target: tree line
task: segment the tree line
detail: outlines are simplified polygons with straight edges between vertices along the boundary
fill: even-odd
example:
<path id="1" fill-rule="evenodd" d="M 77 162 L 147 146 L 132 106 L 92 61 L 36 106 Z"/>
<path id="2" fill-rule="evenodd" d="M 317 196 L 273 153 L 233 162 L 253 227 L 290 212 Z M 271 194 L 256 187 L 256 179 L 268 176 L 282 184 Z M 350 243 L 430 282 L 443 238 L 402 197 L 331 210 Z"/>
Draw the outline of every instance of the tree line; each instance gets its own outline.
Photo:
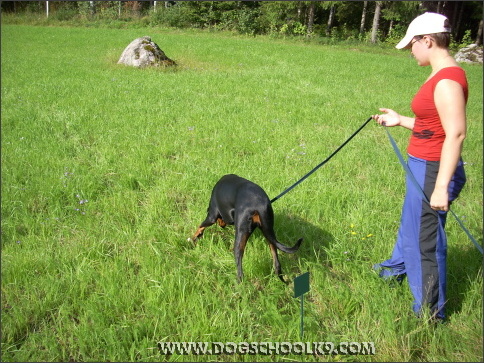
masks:
<path id="1" fill-rule="evenodd" d="M 116 21 L 127 22 L 135 20 L 150 26 L 191 27 L 205 29 L 236 31 L 241 34 L 252 35 L 270 35 L 320 37 L 338 40 L 349 40 L 354 39 L 373 43 L 382 42 L 395 42 L 403 36 L 410 21 L 418 15 L 426 11 L 436 12 L 446 15 L 451 22 L 454 41 L 464 44 L 475 43 L 482 45 L 483 1 L 66 1 L 1 1 L 2 12 L 21 14 L 37 14 L 59 21 Z"/>

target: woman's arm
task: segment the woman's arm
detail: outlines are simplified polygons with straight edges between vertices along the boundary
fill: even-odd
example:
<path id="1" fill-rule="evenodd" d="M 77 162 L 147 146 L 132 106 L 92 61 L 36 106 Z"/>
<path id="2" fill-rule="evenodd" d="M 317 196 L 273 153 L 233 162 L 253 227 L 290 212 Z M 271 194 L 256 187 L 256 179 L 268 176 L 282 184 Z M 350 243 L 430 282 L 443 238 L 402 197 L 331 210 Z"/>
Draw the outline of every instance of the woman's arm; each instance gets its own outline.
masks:
<path id="1" fill-rule="evenodd" d="M 435 187 L 430 199 L 430 206 L 434 209 L 448 211 L 449 206 L 448 197 L 448 187 L 461 156 L 463 142 L 466 136 L 466 113 L 465 109 L 466 105 L 464 93 L 462 87 L 458 82 L 447 79 L 443 79 L 437 83 L 434 93 L 434 101 L 446 136 L 443 145 L 441 156 L 440 165 Z"/>

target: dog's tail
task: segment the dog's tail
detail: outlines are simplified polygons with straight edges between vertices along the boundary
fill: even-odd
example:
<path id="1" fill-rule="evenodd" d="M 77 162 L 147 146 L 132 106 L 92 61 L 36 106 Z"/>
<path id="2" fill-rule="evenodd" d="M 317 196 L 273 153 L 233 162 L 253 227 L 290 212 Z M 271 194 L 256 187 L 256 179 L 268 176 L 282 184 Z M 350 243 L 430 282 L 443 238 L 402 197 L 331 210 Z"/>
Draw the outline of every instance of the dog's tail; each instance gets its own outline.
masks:
<path id="1" fill-rule="evenodd" d="M 262 223 L 259 213 L 255 212 L 252 217 L 253 222 L 257 224 L 261 229 L 264 235 L 268 241 L 278 249 L 286 253 L 295 253 L 299 248 L 304 238 L 300 238 L 293 247 L 289 247 L 283 244 L 278 241 L 273 230 L 272 225 L 270 228 L 266 223 Z"/>
<path id="2" fill-rule="evenodd" d="M 299 238 L 295 245 L 293 247 L 289 247 L 279 242 L 275 239 L 271 240 L 271 243 L 275 245 L 278 249 L 286 253 L 295 253 L 299 248 L 303 240 L 303 238 Z"/>

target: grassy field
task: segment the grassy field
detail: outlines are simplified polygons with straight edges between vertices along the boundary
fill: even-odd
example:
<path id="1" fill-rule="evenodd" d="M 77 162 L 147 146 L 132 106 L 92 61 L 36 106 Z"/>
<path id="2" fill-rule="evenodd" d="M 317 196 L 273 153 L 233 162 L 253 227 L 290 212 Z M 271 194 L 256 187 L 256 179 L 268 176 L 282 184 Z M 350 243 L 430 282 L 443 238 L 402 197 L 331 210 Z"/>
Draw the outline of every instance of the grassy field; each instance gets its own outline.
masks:
<path id="1" fill-rule="evenodd" d="M 221 33 L 152 29 L 106 29 L 1 25 L 2 253 L 1 257 L 2 361 L 459 361 L 482 361 L 482 257 L 455 221 L 449 216 L 447 323 L 437 326 L 415 318 L 411 310 L 412 297 L 406 283 L 393 288 L 378 278 L 370 267 L 390 256 L 396 234 L 404 192 L 404 174 L 383 130 L 372 122 L 320 170 L 274 204 L 277 237 L 288 246 L 303 236 L 302 248 L 294 255 L 280 254 L 283 271 L 289 281 L 309 270 L 311 288 L 304 301 L 304 338 L 300 337 L 300 300 L 293 297 L 293 284 L 285 285 L 274 275 L 269 249 L 259 231 L 250 238 L 244 260 L 245 281 L 238 285 L 232 251 L 233 228 L 210 227 L 196 248 L 187 241 L 205 216 L 212 187 L 223 174 L 236 173 L 261 185 L 272 198 L 297 181 L 344 142 L 379 107 L 389 107 L 408 115 L 410 100 L 430 70 L 419 67 L 407 52 L 381 47 L 325 46 L 303 42 L 237 37 Z M 452 208 L 482 244 L 483 130 L 482 66 L 463 65 L 469 78 L 468 133 L 463 153 L 469 182 Z M 190 342 L 373 342 L 376 355 L 278 355 L 274 354 L 162 355 L 157 342 Z M 115 64 L 125 47 L 135 38 L 148 34 L 179 67 L 172 69 L 135 69 Z M 403 151 L 409 134 L 403 129 L 390 130 Z"/>

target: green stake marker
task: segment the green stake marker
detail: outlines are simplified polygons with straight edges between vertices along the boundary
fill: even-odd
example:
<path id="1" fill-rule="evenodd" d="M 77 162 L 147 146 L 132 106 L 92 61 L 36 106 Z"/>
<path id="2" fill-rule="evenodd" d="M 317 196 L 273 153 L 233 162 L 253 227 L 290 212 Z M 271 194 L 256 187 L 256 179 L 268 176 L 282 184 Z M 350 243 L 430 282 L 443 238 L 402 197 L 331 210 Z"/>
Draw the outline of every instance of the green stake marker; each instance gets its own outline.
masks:
<path id="1" fill-rule="evenodd" d="M 300 334 L 301 340 L 303 337 L 303 300 L 304 302 L 303 294 L 307 293 L 309 290 L 309 272 L 307 272 L 299 276 L 294 279 L 294 296 L 295 298 L 300 297 L 301 305 L 301 319 Z"/>

